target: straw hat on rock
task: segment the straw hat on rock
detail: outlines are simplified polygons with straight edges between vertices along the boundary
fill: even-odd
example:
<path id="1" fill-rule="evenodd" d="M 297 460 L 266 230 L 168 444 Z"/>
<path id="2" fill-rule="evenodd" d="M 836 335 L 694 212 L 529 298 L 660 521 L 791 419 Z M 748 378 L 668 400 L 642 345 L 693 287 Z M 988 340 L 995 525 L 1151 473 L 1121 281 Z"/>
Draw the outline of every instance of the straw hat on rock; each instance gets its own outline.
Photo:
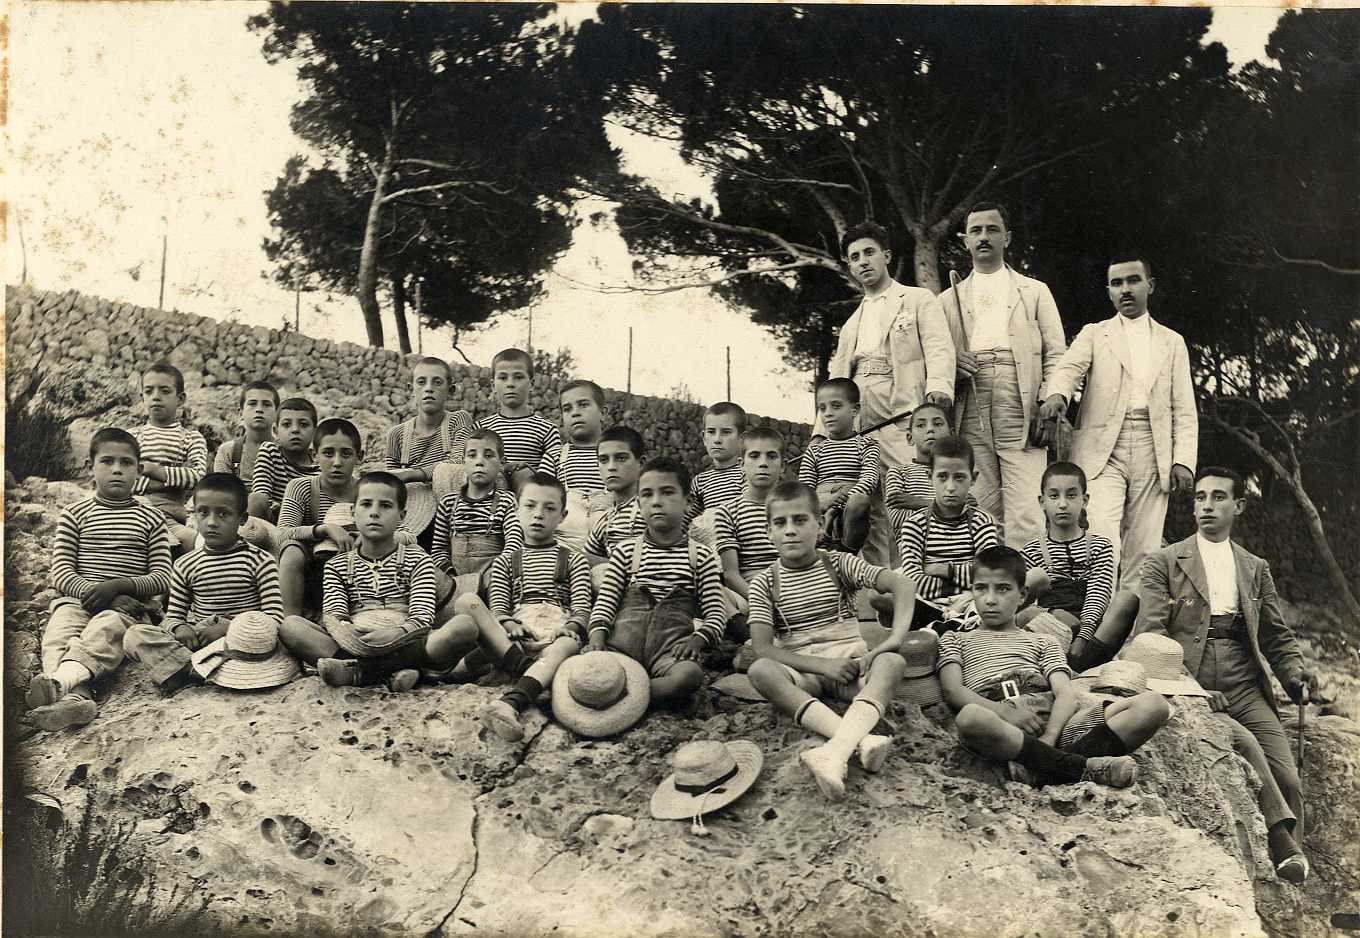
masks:
<path id="1" fill-rule="evenodd" d="M 228 625 L 225 637 L 207 645 L 192 656 L 192 667 L 206 682 L 233 689 L 250 690 L 276 687 L 292 680 L 301 672 L 298 663 L 278 641 L 278 622 L 271 616 L 262 612 L 245 612 L 234 617 Z"/>
<path id="2" fill-rule="evenodd" d="M 552 709 L 554 717 L 564 726 L 582 736 L 599 737 L 614 735 L 632 726 L 646 713 L 650 700 L 650 680 L 644 667 L 631 657 L 612 651 L 593 651 L 568 658 L 560 667 L 552 683 Z"/>
<path id="3" fill-rule="evenodd" d="M 1084 672 L 1082 678 L 1093 677 L 1104 680 L 1104 671 L 1114 665 L 1130 662 L 1140 664 L 1146 673 L 1146 689 L 1168 696 L 1210 696 L 1197 681 L 1186 672 L 1183 661 L 1183 649 L 1175 639 L 1154 632 L 1147 632 L 1136 636 L 1124 647 L 1115 660 Z"/>
<path id="4" fill-rule="evenodd" d="M 418 535 L 425 531 L 435 516 L 437 501 L 431 483 L 411 482 L 406 484 L 407 499 L 403 524 L 407 531 L 414 535 Z"/>
<path id="5" fill-rule="evenodd" d="M 710 740 L 683 743 L 676 751 L 673 760 L 674 772 L 663 780 L 651 799 L 650 808 L 652 817 L 665 820 L 694 819 L 728 805 L 740 798 L 755 782 L 763 765 L 763 755 L 757 743 L 743 740 L 726 743 Z"/>

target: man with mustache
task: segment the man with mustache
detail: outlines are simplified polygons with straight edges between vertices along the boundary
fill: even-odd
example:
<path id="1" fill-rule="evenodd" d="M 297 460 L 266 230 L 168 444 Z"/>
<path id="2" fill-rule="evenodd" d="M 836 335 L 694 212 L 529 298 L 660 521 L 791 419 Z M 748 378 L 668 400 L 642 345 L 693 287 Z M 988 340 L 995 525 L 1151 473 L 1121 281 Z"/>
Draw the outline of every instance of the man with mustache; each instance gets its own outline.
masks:
<path id="1" fill-rule="evenodd" d="M 1089 481 L 1089 530 L 1109 537 L 1120 565 L 1120 581 L 1124 589 L 1134 590 L 1144 557 L 1160 548 L 1169 496 L 1191 492 L 1197 453 L 1197 412 L 1186 345 L 1182 336 L 1150 318 L 1148 301 L 1155 288 L 1150 262 L 1140 252 L 1115 255 L 1108 268 L 1107 290 L 1117 314 L 1112 318 L 1085 326 L 1060 360 L 1049 381 L 1049 396 L 1039 411 L 1040 420 L 1052 420 L 1065 410 L 1082 378 L 1086 381 L 1069 459 L 1083 469 Z"/>
<path id="2" fill-rule="evenodd" d="M 960 235 L 972 259 L 972 271 L 962 283 L 943 292 L 939 298 L 956 346 L 959 409 L 955 417 L 957 432 L 973 446 L 977 459 L 976 495 L 979 506 L 1002 523 L 1006 544 L 1019 549 L 1039 535 L 1041 516 L 1036 498 L 1047 461 L 1046 449 L 1029 445 L 1029 428 L 1050 377 L 1067 346 L 1062 324 L 1052 293 L 1043 282 L 1018 274 L 1004 259 L 1012 237 L 1003 205 L 981 201 L 969 209 Z"/>

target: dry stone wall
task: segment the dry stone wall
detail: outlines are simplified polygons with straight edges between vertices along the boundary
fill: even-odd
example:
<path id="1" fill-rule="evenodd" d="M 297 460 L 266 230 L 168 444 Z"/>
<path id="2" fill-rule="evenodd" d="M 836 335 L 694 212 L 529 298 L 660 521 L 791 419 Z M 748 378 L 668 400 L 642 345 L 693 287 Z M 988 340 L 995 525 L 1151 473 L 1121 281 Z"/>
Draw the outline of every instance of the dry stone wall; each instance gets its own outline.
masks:
<path id="1" fill-rule="evenodd" d="M 229 436 L 234 430 L 236 388 L 250 380 L 265 379 L 275 384 L 283 395 L 311 398 L 323 416 L 353 416 L 373 446 L 387 426 L 408 418 L 411 369 L 418 356 L 343 342 L 322 341 L 302 334 L 216 320 L 187 313 L 146 308 L 77 293 L 6 287 L 7 357 L 12 366 L 28 367 L 40 361 L 42 370 L 71 369 L 105 375 L 128 390 L 127 406 L 134 403 L 140 366 L 165 357 L 185 373 L 190 406 L 195 422 L 206 425 L 215 440 Z M 701 439 L 702 405 L 607 390 L 607 424 L 624 423 L 643 433 L 649 455 L 671 455 L 697 471 L 706 465 Z M 449 404 L 481 416 L 491 411 L 491 369 L 452 362 L 453 388 Z M 755 417 L 752 424 L 773 426 L 786 436 L 788 456 L 800 453 L 811 431 L 807 424 Z M 546 377 L 536 378 L 530 404 L 545 418 L 557 422 L 556 392 Z"/>

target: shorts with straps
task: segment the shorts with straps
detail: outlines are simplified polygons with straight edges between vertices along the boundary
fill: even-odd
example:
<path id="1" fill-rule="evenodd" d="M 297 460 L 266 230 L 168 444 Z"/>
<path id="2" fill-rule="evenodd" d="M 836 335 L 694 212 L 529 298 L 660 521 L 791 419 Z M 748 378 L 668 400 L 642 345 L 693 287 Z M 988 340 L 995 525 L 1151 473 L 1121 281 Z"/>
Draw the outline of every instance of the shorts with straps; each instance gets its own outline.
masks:
<path id="1" fill-rule="evenodd" d="M 682 588 L 673 589 L 659 599 L 653 597 L 645 586 L 630 585 L 609 635 L 608 644 L 609 649 L 628 655 L 643 664 L 652 678 L 665 676 L 679 663 L 674 653 L 679 644 L 695 634 L 694 620 L 697 604 L 693 591 Z"/>
<path id="2" fill-rule="evenodd" d="M 496 535 L 484 534 L 461 534 L 455 533 L 450 536 L 451 561 L 456 575 L 457 595 L 468 593 L 484 594 L 488 570 L 492 561 L 504 551 L 504 539 Z"/>

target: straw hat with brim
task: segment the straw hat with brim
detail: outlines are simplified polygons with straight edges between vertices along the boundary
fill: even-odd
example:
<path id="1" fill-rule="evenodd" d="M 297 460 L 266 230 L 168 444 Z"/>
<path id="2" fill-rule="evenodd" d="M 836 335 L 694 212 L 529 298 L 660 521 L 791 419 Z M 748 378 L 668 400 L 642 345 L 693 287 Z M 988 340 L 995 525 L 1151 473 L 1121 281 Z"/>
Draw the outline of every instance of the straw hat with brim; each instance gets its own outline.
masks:
<path id="1" fill-rule="evenodd" d="M 403 524 L 407 531 L 418 536 L 429 526 L 435 515 L 437 501 L 431 483 L 412 482 L 406 484 L 407 499 Z"/>
<path id="2" fill-rule="evenodd" d="M 1168 636 L 1147 632 L 1134 637 L 1119 654 L 1116 660 L 1084 672 L 1081 677 L 1100 677 L 1104 669 L 1117 662 L 1136 662 L 1145 669 L 1147 689 L 1168 696 L 1195 696 L 1208 697 L 1209 693 L 1200 686 L 1198 682 L 1184 670 L 1182 645 Z"/>
<path id="3" fill-rule="evenodd" d="M 1073 683 L 1077 688 L 1086 691 L 1099 698 L 1110 700 L 1135 696 L 1149 690 L 1147 673 L 1143 665 L 1135 661 L 1115 660 L 1102 665 L 1099 676 L 1087 677 L 1080 677 Z"/>
<path id="4" fill-rule="evenodd" d="M 432 479 L 432 491 L 436 501 L 441 500 L 444 496 L 459 491 L 466 481 L 466 468 L 462 463 L 441 462 L 435 466 L 431 473 Z"/>
<path id="5" fill-rule="evenodd" d="M 561 665 L 552 683 L 552 712 L 559 723 L 583 737 L 603 737 L 618 733 L 634 725 L 647 710 L 650 700 L 650 686 L 648 674 L 641 664 L 626 655 L 610 651 L 593 651 L 569 658 Z"/>
<path id="6" fill-rule="evenodd" d="M 905 677 L 912 678 L 935 674 L 938 666 L 939 646 L 938 636 L 933 630 L 924 629 L 911 632 L 904 638 L 898 653 L 906 661 Z"/>
<path id="7" fill-rule="evenodd" d="M 728 743 L 706 740 L 686 743 L 678 748 L 673 759 L 674 773 L 665 778 L 652 796 L 650 810 L 654 818 L 668 820 L 695 818 L 727 806 L 743 795 L 757 779 L 763 765 L 763 754 L 757 744 L 743 740 Z"/>
<path id="8" fill-rule="evenodd" d="M 206 682 L 227 688 L 245 690 L 272 688 L 292 681 L 301 672 L 298 663 L 278 641 L 278 622 L 271 616 L 262 612 L 246 612 L 235 616 L 229 623 L 225 637 L 209 644 L 192 656 L 192 667 Z"/>
<path id="9" fill-rule="evenodd" d="M 744 701 L 763 702 L 766 698 L 754 688 L 748 676 L 742 673 L 734 673 L 721 678 L 713 683 L 710 687 L 715 691 Z"/>
<path id="10" fill-rule="evenodd" d="M 354 507 L 353 502 L 338 502 L 331 505 L 319 523 L 324 524 L 336 524 L 351 530 L 355 530 Z M 336 543 L 328 538 L 317 542 L 313 549 L 314 552 L 337 552 L 340 548 Z"/>

